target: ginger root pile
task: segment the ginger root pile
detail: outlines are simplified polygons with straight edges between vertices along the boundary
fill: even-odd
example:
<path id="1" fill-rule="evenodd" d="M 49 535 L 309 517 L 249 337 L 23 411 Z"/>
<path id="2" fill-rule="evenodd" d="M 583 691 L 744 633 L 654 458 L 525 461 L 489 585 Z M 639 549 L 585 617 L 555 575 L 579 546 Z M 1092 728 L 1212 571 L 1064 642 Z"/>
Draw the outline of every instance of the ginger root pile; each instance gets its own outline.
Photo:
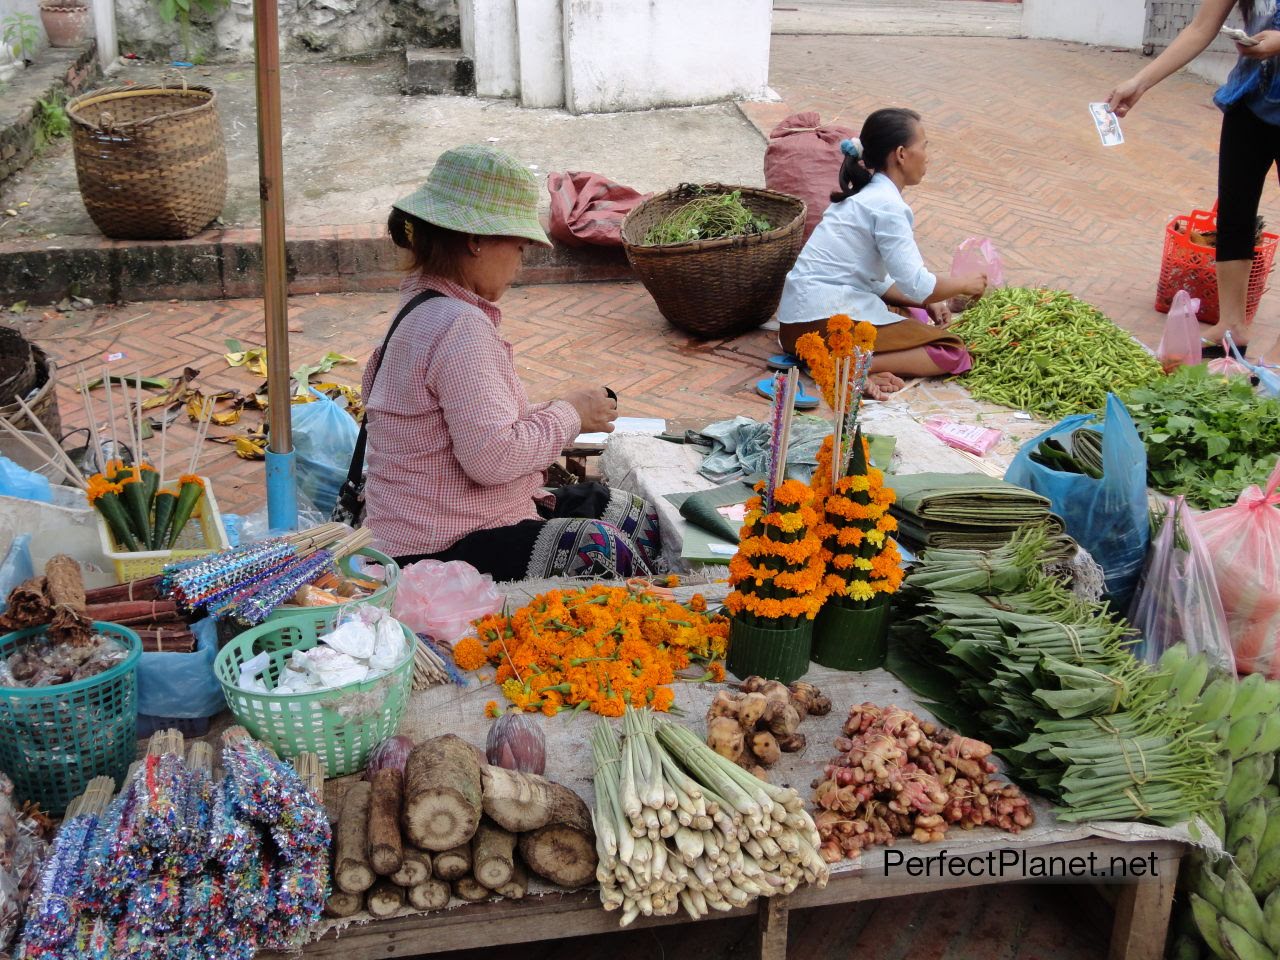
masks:
<path id="1" fill-rule="evenodd" d="M 866 703 L 854 706 L 835 745 L 841 754 L 825 767 L 823 778 L 815 781 L 816 825 L 823 842 L 819 852 L 828 863 L 859 856 L 862 849 L 878 844 L 892 845 L 899 836 L 909 836 L 919 844 L 943 839 L 948 828 L 956 824 L 967 830 L 987 824 L 1015 834 L 1034 823 L 1027 799 L 1015 785 L 990 778 L 997 772 L 990 745 L 919 718 L 895 705 L 885 708 Z"/>
<path id="2" fill-rule="evenodd" d="M 810 683 L 798 682 L 790 686 L 756 676 L 745 679 L 737 692 L 725 690 L 718 693 L 707 713 L 707 743 L 718 753 L 764 780 L 768 777 L 764 769 L 776 763 L 784 752 L 804 751 L 806 739 L 797 729 L 807 715 L 823 716 L 831 711 L 831 701 Z"/>

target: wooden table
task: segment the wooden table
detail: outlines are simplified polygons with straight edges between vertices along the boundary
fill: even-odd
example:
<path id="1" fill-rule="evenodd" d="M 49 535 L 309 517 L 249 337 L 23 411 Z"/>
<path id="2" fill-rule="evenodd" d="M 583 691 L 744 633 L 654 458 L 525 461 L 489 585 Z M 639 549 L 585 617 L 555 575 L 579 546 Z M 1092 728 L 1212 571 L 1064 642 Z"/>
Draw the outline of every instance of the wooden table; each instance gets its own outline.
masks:
<path id="1" fill-rule="evenodd" d="M 305 947 L 303 957 L 342 960 L 405 957 L 619 931 L 617 912 L 604 912 L 595 889 L 584 891 L 466 905 L 438 913 L 412 915 L 347 927 Z M 1002 844 L 989 849 L 1013 849 L 1066 858 L 1096 856 L 1098 864 L 1112 864 L 1112 857 L 1155 859 L 1157 877 L 1116 885 L 1115 914 L 1108 960 L 1160 960 L 1163 955 L 1177 873 L 1184 846 L 1173 840 L 1129 841 L 1093 838 L 1074 842 Z M 825 889 L 802 887 L 789 896 L 763 899 L 749 907 L 710 915 L 707 920 L 756 915 L 759 960 L 785 960 L 789 912 L 794 910 L 927 893 L 963 887 L 1015 881 L 973 877 L 918 879 L 903 875 L 885 876 L 855 869 L 835 873 Z M 638 919 L 629 929 L 692 922 L 682 913 L 672 917 Z M 946 843 L 909 847 L 908 854 L 924 857 L 946 850 Z M 979 849 L 968 848 L 965 855 L 979 854 Z"/>

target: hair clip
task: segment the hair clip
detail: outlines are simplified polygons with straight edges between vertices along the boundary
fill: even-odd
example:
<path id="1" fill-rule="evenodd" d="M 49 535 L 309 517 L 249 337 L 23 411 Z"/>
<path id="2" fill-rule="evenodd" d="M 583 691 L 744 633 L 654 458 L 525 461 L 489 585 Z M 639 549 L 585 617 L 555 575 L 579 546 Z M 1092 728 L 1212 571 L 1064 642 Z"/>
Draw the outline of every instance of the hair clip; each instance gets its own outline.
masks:
<path id="1" fill-rule="evenodd" d="M 841 141 L 840 148 L 843 154 L 856 160 L 861 158 L 862 154 L 862 144 L 858 138 L 852 138 Z"/>

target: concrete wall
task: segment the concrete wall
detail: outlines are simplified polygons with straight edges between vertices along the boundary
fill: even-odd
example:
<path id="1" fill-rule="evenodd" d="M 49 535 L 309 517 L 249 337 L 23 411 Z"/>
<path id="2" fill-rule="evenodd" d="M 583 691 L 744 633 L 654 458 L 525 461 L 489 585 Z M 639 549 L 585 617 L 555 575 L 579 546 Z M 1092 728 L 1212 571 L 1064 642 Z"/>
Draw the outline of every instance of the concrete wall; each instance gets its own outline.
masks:
<path id="1" fill-rule="evenodd" d="M 1023 34 L 1032 38 L 1055 39 L 1136 49 L 1142 46 L 1146 25 L 1146 0 L 1023 0 Z"/>
<path id="2" fill-rule="evenodd" d="M 1198 0 L 1148 0 L 1148 15 L 1144 48 L 1155 54 L 1160 53 L 1192 19 L 1199 5 Z M 1219 37 L 1211 44 L 1210 48 L 1187 67 L 1187 71 L 1219 84 L 1224 80 L 1237 60 L 1237 53 L 1232 43 L 1224 37 Z M 1230 26 L 1244 27 L 1237 8 L 1233 10 L 1227 21 Z"/>
<path id="3" fill-rule="evenodd" d="M 337 56 L 359 55 L 411 45 L 446 46 L 458 43 L 458 0 L 278 0 L 283 53 L 322 52 Z M 213 61 L 249 61 L 253 55 L 252 0 L 232 0 L 216 17 L 193 16 L 192 56 Z M 147 57 L 168 58 L 181 55 L 178 24 L 165 24 L 156 12 L 154 0 L 115 0 L 120 50 Z"/>
<path id="4" fill-rule="evenodd" d="M 483 97 L 505 98 L 518 96 L 520 89 L 520 52 L 517 34 L 516 0 L 463 0 L 468 25 L 465 31 L 470 50 L 464 44 L 464 52 L 472 56 L 475 64 L 476 93 Z"/>
<path id="5" fill-rule="evenodd" d="M 523 107 L 531 108 L 549 108 L 562 107 L 565 102 L 565 82 L 563 48 L 563 10 L 561 0 L 516 0 L 520 100 Z"/>
<path id="6" fill-rule="evenodd" d="M 759 97 L 767 90 L 772 0 L 563 0 L 566 104 L 572 113 L 604 112 L 712 102 L 723 99 Z"/>

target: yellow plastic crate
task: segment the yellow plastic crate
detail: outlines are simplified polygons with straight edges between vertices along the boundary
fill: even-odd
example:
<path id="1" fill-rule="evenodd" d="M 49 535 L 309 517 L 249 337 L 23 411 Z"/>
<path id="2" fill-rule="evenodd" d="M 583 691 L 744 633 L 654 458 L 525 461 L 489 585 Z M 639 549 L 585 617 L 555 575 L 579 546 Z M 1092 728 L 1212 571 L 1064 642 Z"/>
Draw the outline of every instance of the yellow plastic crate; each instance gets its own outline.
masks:
<path id="1" fill-rule="evenodd" d="M 118 581 L 122 583 L 151 577 L 160 574 L 168 564 L 206 555 L 226 549 L 230 546 L 209 478 L 202 478 L 205 485 L 204 494 L 179 538 L 174 549 L 159 551 L 126 551 L 116 541 L 107 523 L 99 516 L 98 521 L 101 545 L 104 554 L 113 563 Z"/>

